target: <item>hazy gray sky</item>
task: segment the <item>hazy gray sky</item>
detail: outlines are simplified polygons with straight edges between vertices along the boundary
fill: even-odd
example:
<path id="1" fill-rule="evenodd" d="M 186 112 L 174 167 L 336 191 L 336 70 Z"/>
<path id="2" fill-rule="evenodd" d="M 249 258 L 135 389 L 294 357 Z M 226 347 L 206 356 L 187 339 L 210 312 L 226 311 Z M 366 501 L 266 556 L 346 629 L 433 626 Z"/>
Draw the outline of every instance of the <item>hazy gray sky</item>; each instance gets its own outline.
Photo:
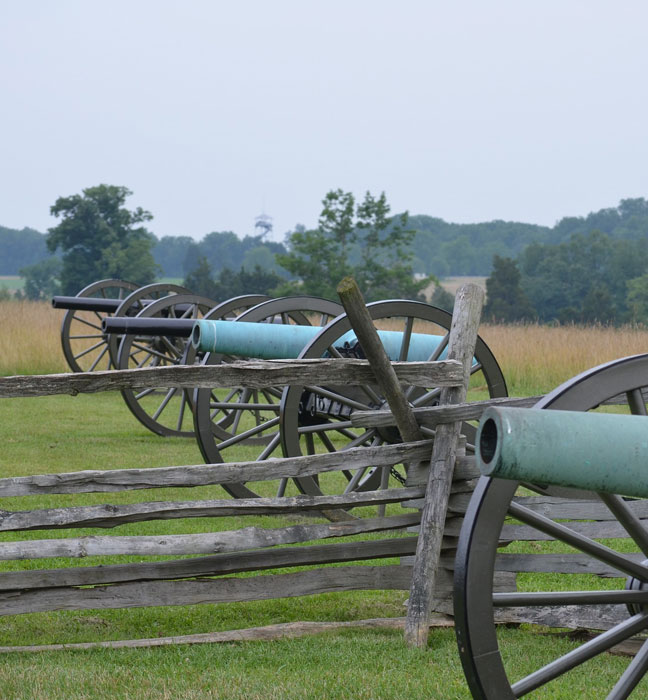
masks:
<path id="1" fill-rule="evenodd" d="M 553 225 L 558 218 L 616 205 L 621 198 L 648 196 L 648 21 L 648 4 L 643 0 L 503 0 L 451 2 L 444 0 L 237 0 L 109 0 L 0 0 L 0 225 L 44 230 L 55 223 L 48 212 L 55 199 L 101 183 L 125 185 L 135 192 L 128 205 L 148 208 L 155 217 L 149 228 L 157 235 L 189 235 L 198 238 L 213 230 L 232 230 L 241 235 L 254 232 L 254 217 L 263 211 L 273 217 L 277 240 L 297 223 L 314 226 L 326 191 L 339 187 L 357 194 L 385 191 L 394 212 L 423 213 L 458 222 L 506 219 Z"/>

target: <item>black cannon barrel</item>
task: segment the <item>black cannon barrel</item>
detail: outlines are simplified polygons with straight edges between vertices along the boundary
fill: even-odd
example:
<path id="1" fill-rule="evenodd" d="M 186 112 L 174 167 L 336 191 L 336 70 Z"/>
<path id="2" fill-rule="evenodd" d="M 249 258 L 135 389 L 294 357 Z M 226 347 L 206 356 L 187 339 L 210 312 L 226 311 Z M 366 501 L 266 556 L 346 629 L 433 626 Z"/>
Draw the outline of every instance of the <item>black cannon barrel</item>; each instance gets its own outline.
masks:
<path id="1" fill-rule="evenodd" d="M 189 337 L 195 324 L 195 319 L 162 318 L 158 317 L 143 318 L 137 317 L 111 317 L 102 319 L 102 331 L 109 334 L 114 333 L 122 335 L 143 335 L 156 336 L 160 335 L 178 337 Z"/>
<path id="2" fill-rule="evenodd" d="M 115 313 L 124 300 L 122 299 L 70 296 L 55 296 L 51 299 L 53 308 L 80 311 L 93 311 L 107 313 Z M 128 312 L 132 314 L 137 313 L 141 308 L 149 305 L 156 300 L 146 299 L 140 299 Z M 176 311 L 182 313 L 191 309 L 191 304 L 186 303 L 175 306 Z"/>
<path id="3" fill-rule="evenodd" d="M 83 310 L 105 312 L 110 313 L 115 312 L 123 300 L 118 299 L 71 296 L 53 296 L 52 303 L 53 308 L 62 309 Z"/>

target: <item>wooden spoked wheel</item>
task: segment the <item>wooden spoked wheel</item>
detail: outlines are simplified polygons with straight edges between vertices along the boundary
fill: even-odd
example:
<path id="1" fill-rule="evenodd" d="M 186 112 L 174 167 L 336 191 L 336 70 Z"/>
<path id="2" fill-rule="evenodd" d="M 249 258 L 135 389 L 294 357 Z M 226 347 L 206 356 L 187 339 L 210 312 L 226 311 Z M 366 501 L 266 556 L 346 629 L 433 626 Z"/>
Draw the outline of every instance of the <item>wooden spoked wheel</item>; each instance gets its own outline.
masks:
<path id="1" fill-rule="evenodd" d="M 123 389 L 121 393 L 129 409 L 143 425 L 156 434 L 167 437 L 194 437 L 189 390 L 180 388 L 157 387 L 140 390 Z M 125 334 L 121 339 L 117 365 L 119 369 L 137 369 L 149 367 L 160 367 L 184 364 L 185 349 L 191 338 L 176 336 L 170 333 L 151 336 Z M 177 319 L 192 320 L 202 319 L 215 304 L 211 299 L 190 294 L 171 294 L 148 304 L 138 313 L 137 318 L 159 318 L 164 321 Z"/>
<path id="2" fill-rule="evenodd" d="M 102 330 L 102 321 L 105 317 L 112 316 L 113 312 L 76 310 L 70 309 L 64 315 L 61 328 L 61 340 L 63 352 L 68 365 L 73 372 L 78 372 L 107 370 L 113 367 L 106 338 Z M 122 300 L 139 287 L 135 283 L 116 279 L 106 279 L 89 284 L 78 293 L 79 297 Z"/>
<path id="3" fill-rule="evenodd" d="M 154 301 L 161 299 L 170 295 L 181 294 L 193 294 L 190 290 L 182 286 L 168 283 L 155 283 L 138 288 L 127 296 L 124 299 L 115 312 L 113 316 L 135 316 Z M 117 367 L 119 362 L 119 347 L 121 342 L 122 336 L 118 334 L 110 334 L 107 339 L 108 344 L 108 348 L 113 366 Z"/>
<path id="4" fill-rule="evenodd" d="M 207 464 L 243 460 L 261 460 L 280 455 L 281 443 L 279 432 L 279 405 L 283 387 L 254 390 L 244 387 L 233 387 L 219 390 L 197 389 L 194 393 L 194 424 L 200 450 Z M 269 322 L 291 324 L 323 326 L 342 312 L 342 306 L 332 301 L 310 297 L 288 297 L 267 301 L 252 308 L 238 316 L 235 321 L 259 323 Z M 254 497 L 260 495 L 256 485 L 234 483 L 223 486 L 229 493 L 238 498 Z M 246 358 L 208 353 L 203 359 L 204 364 L 217 364 Z M 263 495 L 284 495 L 287 483 L 283 482 L 260 487 L 269 489 Z"/>
<path id="5" fill-rule="evenodd" d="M 568 499 L 569 491 L 563 488 L 563 498 L 543 497 L 543 487 L 533 487 L 536 492 L 519 489 L 519 483 L 483 477 L 479 482 L 471 501 L 461 533 L 455 567 L 455 609 L 457 640 L 466 677 L 474 698 L 497 700 L 520 697 L 538 689 L 543 697 L 572 697 L 576 686 L 587 688 L 589 697 L 623 698 L 648 696 L 648 682 L 642 680 L 648 666 L 648 503 L 642 499 L 626 499 L 613 495 L 573 492 L 577 499 Z M 648 385 L 648 355 L 638 355 L 599 366 L 568 381 L 539 402 L 536 407 L 557 410 L 600 411 L 646 415 L 646 389 Z M 599 695 L 590 690 L 591 676 L 613 662 L 602 655 L 618 643 L 635 644 L 636 654 Z M 580 643 L 557 639 L 551 649 L 559 649 L 552 660 L 530 668 L 535 643 L 539 651 L 535 659 L 547 654 L 547 628 L 578 628 L 587 641 Z M 536 572 L 518 575 L 518 592 L 499 592 L 501 570 Z M 535 627 L 513 630 L 499 623 L 518 621 L 542 624 L 542 634 Z M 623 464 L 610 464 L 610 469 L 623 469 Z M 639 641 L 627 641 L 639 634 Z"/>
<path id="6" fill-rule="evenodd" d="M 284 456 L 291 456 L 339 451 L 359 446 L 371 446 L 401 441 L 397 428 L 379 429 L 365 429 L 352 427 L 351 416 L 357 410 L 389 409 L 375 384 L 359 387 L 337 386 L 289 386 L 284 391 L 281 404 L 280 431 Z M 452 315 L 426 303 L 403 300 L 372 302 L 367 307 L 377 329 L 402 333 L 401 339 L 392 351 L 394 360 L 416 359 L 427 360 L 442 359 L 447 346 Z M 384 488 L 404 482 L 404 469 L 370 468 L 325 475 L 317 479 L 308 477 L 296 480 L 299 491 L 312 495 Z M 492 352 L 480 337 L 477 342 L 471 380 L 472 395 L 478 398 L 507 396 L 504 378 Z M 358 356 L 354 347 L 347 347 L 343 337 L 352 329 L 345 314 L 327 326 L 301 353 L 301 358 Z M 433 406 L 438 402 L 440 388 L 408 386 L 405 394 L 413 407 Z M 476 427 L 466 423 L 463 432 L 467 438 L 467 449 L 472 450 Z M 430 340 L 420 344 L 421 351 L 428 347 L 433 348 L 423 356 L 412 358 L 422 336 L 429 336 Z M 422 427 L 422 433 L 432 436 L 433 432 Z"/>

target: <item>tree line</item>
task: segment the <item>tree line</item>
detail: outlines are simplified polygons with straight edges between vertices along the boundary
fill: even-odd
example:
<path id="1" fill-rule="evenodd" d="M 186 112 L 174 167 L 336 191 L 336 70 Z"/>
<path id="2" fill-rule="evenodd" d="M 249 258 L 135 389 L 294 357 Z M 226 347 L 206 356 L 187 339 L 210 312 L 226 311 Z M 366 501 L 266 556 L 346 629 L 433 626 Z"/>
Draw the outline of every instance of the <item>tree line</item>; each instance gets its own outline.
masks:
<path id="1" fill-rule="evenodd" d="M 516 258 L 531 244 L 555 245 L 568 242 L 573 235 L 586 235 L 595 230 L 620 240 L 638 240 L 648 232 L 648 203 L 644 198 L 622 199 L 617 207 L 605 208 L 582 217 L 564 217 L 552 227 L 540 226 L 517 222 L 495 221 L 470 224 L 448 223 L 442 219 L 424 215 L 408 216 L 408 230 L 414 231 L 409 244 L 416 253 L 412 268 L 417 274 L 441 277 L 453 275 L 490 275 L 494 256 Z M 238 271 L 241 267 L 252 269 L 257 265 L 284 275 L 275 260 L 275 256 L 287 253 L 288 241 L 284 243 L 269 242 L 258 236 L 246 236 L 241 238 L 231 231 L 214 231 L 197 241 L 188 236 L 165 236 L 159 239 L 149 233 L 152 244 L 151 251 L 160 276 L 182 278 L 195 270 L 201 258 L 205 257 L 215 275 L 225 268 Z M 50 255 L 46 243 L 46 235 L 30 229 L 17 230 L 0 227 L 0 274 L 7 275 L 17 274 L 22 267 L 41 261 Z M 356 264 L 363 256 L 363 238 L 359 236 L 346 247 L 349 258 Z M 304 231 L 304 226 L 297 226 L 286 238 Z"/>
<path id="2" fill-rule="evenodd" d="M 344 275 L 351 274 L 357 278 L 369 301 L 392 296 L 417 298 L 429 279 L 414 279 L 412 241 L 415 232 L 407 226 L 407 213 L 393 218 L 384 193 L 376 197 L 367 192 L 363 200 L 357 203 L 352 193 L 335 190 L 326 195 L 317 229 L 307 230 L 301 227 L 287 237 L 286 245 L 264 244 L 261 237 L 247 237 L 241 240 L 231 233 L 207 235 L 200 243 L 191 243 L 187 248 L 184 284 L 194 292 L 219 301 L 246 293 L 262 293 L 274 295 L 303 294 L 336 298 L 335 285 Z M 121 278 L 142 285 L 152 282 L 161 271 L 153 255 L 156 240 L 144 226 L 153 216 L 143 208 L 127 209 L 126 200 L 132 193 L 124 186 L 100 185 L 84 189 L 81 194 L 58 198 L 49 211 L 61 221 L 50 229 L 45 241 L 50 257 L 22 268 L 20 272 L 25 278 L 25 293 L 30 298 L 45 298 L 55 293 L 74 294 L 91 282 L 105 278 Z M 243 263 L 238 270 L 233 268 L 241 259 Z"/>
<path id="3" fill-rule="evenodd" d="M 648 323 L 648 237 L 617 239 L 599 230 L 593 230 L 587 234 L 579 233 L 572 235 L 568 241 L 555 244 L 532 243 L 516 258 L 495 256 L 491 275 L 487 281 L 487 303 L 484 314 L 489 318 L 501 322 L 529 321 L 592 324 Z"/>
<path id="4" fill-rule="evenodd" d="M 38 232 L 0 229 L 14 254 L 20 237 L 36 256 L 42 242 L 51 256 L 20 269 L 26 280 L 24 293 L 31 298 L 47 297 L 56 292 L 74 294 L 88 283 L 111 276 L 146 285 L 164 272 L 155 254 L 166 256 L 190 289 L 218 301 L 245 293 L 306 294 L 336 299 L 335 284 L 345 275 L 355 275 L 368 300 L 395 297 L 417 299 L 431 282 L 439 280 L 433 275 L 415 274 L 431 250 L 420 243 L 422 217 L 409 217 L 407 213 L 392 215 L 384 192 L 376 197 L 369 192 L 360 200 L 340 189 L 326 193 L 316 228 L 297 227 L 281 244 L 264 241 L 262 236 L 247 236 L 241 239 L 231 232 L 213 232 L 197 242 L 187 237 L 155 238 L 146 227 L 153 215 L 142 208 L 128 209 L 125 202 L 132 193 L 125 187 L 101 185 L 56 200 L 50 212 L 60 220 L 40 241 Z M 510 245 L 503 254 L 493 253 L 486 316 L 503 322 L 533 320 L 544 322 L 613 323 L 648 321 L 648 202 L 643 199 L 623 199 L 618 207 L 564 220 L 545 232 L 547 240 L 531 240 L 515 256 L 516 226 L 508 225 Z M 448 308 L 452 302 L 438 284 L 432 302 Z M 488 243 L 489 236 L 472 226 L 472 242 Z M 455 243 L 464 256 L 472 255 L 471 244 L 459 238 Z"/>

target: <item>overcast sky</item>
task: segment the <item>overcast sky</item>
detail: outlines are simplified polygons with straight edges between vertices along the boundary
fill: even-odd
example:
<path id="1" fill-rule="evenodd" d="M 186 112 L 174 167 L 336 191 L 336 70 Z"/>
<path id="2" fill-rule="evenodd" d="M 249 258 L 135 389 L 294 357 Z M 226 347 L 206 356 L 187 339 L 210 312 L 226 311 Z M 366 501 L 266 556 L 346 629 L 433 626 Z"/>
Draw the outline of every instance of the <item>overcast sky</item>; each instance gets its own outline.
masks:
<path id="1" fill-rule="evenodd" d="M 325 192 L 338 187 L 361 195 L 385 191 L 393 212 L 407 210 L 460 223 L 500 219 L 553 225 L 558 219 L 616 205 L 622 197 L 648 197 L 648 4 L 643 0 L 493 0 L 485 1 L 409 0 L 109 0 L 0 0 L 0 225 L 16 228 L 28 226 L 44 231 L 57 222 L 48 213 L 56 198 L 102 183 L 124 185 L 134 192 L 128 207 L 142 206 L 155 216 L 149 227 L 156 235 L 189 235 L 199 239 L 210 231 L 232 230 L 241 236 L 254 233 L 254 217 L 263 212 L 273 217 L 276 240 L 298 223 L 315 226 Z"/>

